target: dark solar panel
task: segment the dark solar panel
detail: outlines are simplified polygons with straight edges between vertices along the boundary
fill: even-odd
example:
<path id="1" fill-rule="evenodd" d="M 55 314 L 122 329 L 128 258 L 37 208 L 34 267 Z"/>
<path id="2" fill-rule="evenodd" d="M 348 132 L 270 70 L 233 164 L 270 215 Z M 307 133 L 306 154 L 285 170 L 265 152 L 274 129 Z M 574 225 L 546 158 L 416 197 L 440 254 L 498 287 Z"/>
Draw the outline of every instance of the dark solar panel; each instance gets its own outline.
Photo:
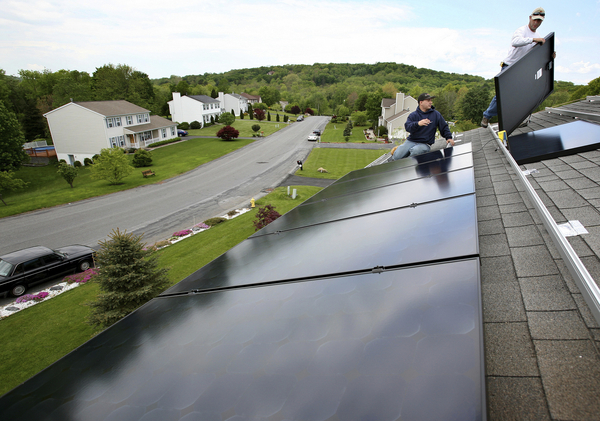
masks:
<path id="1" fill-rule="evenodd" d="M 523 164 L 570 155 L 600 148 L 600 125 L 583 121 L 574 121 L 574 122 L 509 137 L 508 141 L 510 149 L 510 153 L 518 164 Z"/>
<path id="2" fill-rule="evenodd" d="M 448 148 L 415 157 L 411 157 L 388 163 L 351 172 L 327 188 L 316 194 L 302 204 L 306 205 L 339 195 L 349 194 L 358 191 L 430 176 L 441 173 L 474 166 L 471 151 L 471 143 L 459 147 Z"/>
<path id="3" fill-rule="evenodd" d="M 403 179 L 404 171 L 399 171 L 357 179 L 347 191 L 347 195 L 334 196 L 322 201 L 313 202 L 296 208 L 273 222 L 258 232 L 255 236 L 268 234 L 282 230 L 286 230 L 388 210 L 403 207 L 469 194 L 475 193 L 474 176 L 472 167 L 450 172 L 446 172 L 440 162 L 446 163 L 450 160 L 445 160 L 412 167 L 410 174 L 415 167 L 418 173 L 424 174 L 418 170 L 427 170 L 428 175 L 422 178 L 397 183 L 397 179 Z"/>
<path id="4" fill-rule="evenodd" d="M 241 243 L 166 291 L 164 294 L 265 283 L 280 280 L 301 279 L 319 276 L 371 270 L 376 267 L 402 265 L 474 255 L 478 253 L 478 239 L 475 194 L 404 208 L 316 225 L 269 235 L 257 236 Z"/>
<path id="5" fill-rule="evenodd" d="M 360 275 L 165 298 L 154 300 L 2 398 L 0 405 L 3 420 L 182 420 L 311 420 L 315 421 L 360 419 L 377 420 L 480 420 L 484 412 L 481 313 L 479 286 L 479 260 L 474 259 Z"/>
<path id="6" fill-rule="evenodd" d="M 546 41 L 543 45 L 536 45 L 524 56 L 501 72 L 494 78 L 498 109 L 499 130 L 505 130 L 509 135 L 515 129 L 554 91 L 554 62 L 552 56 L 555 50 L 554 45 L 554 33 L 550 33 L 545 37 Z"/>

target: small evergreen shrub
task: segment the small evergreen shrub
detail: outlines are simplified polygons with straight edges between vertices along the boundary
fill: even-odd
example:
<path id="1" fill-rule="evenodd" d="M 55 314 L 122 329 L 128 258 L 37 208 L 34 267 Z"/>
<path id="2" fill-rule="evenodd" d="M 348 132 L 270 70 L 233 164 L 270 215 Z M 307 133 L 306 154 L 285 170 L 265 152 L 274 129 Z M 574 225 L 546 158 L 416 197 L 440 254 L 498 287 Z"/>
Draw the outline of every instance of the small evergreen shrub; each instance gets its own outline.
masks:
<path id="1" fill-rule="evenodd" d="M 191 127 L 189 127 L 189 123 L 185 122 L 178 124 L 177 129 L 183 130 L 187 130 Z"/>
<path id="2" fill-rule="evenodd" d="M 192 129 L 200 129 L 201 127 L 201 123 L 198 121 L 194 121 L 190 124 L 189 128 Z"/>
<path id="3" fill-rule="evenodd" d="M 93 163 L 92 159 L 91 159 L 87 157 L 84 160 L 84 164 L 85 166 L 92 165 Z"/>
<path id="4" fill-rule="evenodd" d="M 77 160 L 78 161 L 75 161 L 73 165 L 74 167 L 78 168 L 82 167 L 82 163 L 81 162 Z"/>
<path id="5" fill-rule="evenodd" d="M 227 219 L 222 217 L 213 217 L 215 218 L 210 218 L 202 222 L 210 227 L 211 227 L 215 226 L 219 224 L 227 221 Z"/>
<path id="6" fill-rule="evenodd" d="M 143 167 L 147 167 L 151 165 L 152 165 L 152 157 L 150 152 L 143 149 L 138 149 L 135 153 L 132 162 L 133 166 L 137 168 Z"/>

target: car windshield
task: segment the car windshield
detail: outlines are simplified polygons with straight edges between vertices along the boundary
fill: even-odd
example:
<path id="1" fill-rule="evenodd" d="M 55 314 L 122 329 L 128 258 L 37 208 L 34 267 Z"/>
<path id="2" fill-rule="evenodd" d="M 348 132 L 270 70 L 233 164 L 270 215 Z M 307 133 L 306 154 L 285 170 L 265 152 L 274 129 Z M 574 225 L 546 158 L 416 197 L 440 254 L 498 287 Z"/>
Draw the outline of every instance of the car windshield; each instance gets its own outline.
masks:
<path id="1" fill-rule="evenodd" d="M 6 277 L 7 276 L 12 273 L 12 272 L 14 265 L 1 259 L 0 260 L 0 276 Z"/>

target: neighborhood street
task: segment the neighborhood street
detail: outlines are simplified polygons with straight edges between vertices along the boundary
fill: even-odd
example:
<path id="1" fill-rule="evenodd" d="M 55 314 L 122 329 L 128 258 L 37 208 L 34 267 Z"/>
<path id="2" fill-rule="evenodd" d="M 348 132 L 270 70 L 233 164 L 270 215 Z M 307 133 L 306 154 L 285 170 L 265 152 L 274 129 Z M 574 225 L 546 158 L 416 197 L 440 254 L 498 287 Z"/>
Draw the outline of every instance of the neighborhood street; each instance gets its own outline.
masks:
<path id="1" fill-rule="evenodd" d="M 284 128 L 272 135 L 175 178 L 163 182 L 64 205 L 0 219 L 0 255 L 29 246 L 42 245 L 53 248 L 71 244 L 81 244 L 94 247 L 115 228 L 138 234 L 144 233 L 144 241 L 150 244 L 168 238 L 173 232 L 187 228 L 208 218 L 225 214 L 229 210 L 248 206 L 252 197 L 257 198 L 263 195 L 266 189 L 275 187 L 297 168 L 296 161 L 305 159 L 316 143 L 305 140 L 313 130 L 324 128 L 328 118 L 313 116 Z"/>

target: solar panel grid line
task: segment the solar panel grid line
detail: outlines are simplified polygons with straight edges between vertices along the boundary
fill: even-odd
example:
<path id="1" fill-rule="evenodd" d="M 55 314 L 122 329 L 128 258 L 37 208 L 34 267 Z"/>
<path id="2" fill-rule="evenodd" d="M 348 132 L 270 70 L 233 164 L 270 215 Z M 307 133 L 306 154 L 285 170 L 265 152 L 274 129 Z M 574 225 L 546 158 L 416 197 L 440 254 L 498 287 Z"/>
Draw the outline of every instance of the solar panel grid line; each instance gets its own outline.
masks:
<path id="1" fill-rule="evenodd" d="M 188 295 L 207 294 L 220 292 L 224 291 L 239 290 L 270 286 L 289 284 L 300 282 L 308 282 L 320 280 L 371 274 L 376 274 L 404 269 L 416 268 L 447 263 L 466 261 L 475 258 L 479 258 L 479 254 L 475 253 L 470 255 L 464 255 L 439 259 L 421 261 L 417 263 L 412 263 L 384 266 L 378 266 L 346 272 L 332 273 L 325 273 L 318 275 L 301 278 L 293 278 L 281 279 L 251 284 L 236 285 L 202 289 L 195 289 L 187 291 L 170 293 L 162 293 L 157 298 L 170 298 Z"/>
<path id="2" fill-rule="evenodd" d="M 415 202 L 401 206 L 356 215 L 320 222 L 312 223 L 312 224 L 289 228 L 270 232 L 260 233 L 260 231 L 247 238 L 250 240 L 268 235 L 275 235 L 291 231 L 298 230 L 309 227 L 313 227 L 337 222 L 346 220 L 350 220 L 366 216 L 379 214 L 409 208 L 416 208 L 424 205 L 438 202 L 448 200 L 455 198 L 474 195 L 474 192 L 469 192 L 450 197 L 447 197 L 420 202 Z"/>

